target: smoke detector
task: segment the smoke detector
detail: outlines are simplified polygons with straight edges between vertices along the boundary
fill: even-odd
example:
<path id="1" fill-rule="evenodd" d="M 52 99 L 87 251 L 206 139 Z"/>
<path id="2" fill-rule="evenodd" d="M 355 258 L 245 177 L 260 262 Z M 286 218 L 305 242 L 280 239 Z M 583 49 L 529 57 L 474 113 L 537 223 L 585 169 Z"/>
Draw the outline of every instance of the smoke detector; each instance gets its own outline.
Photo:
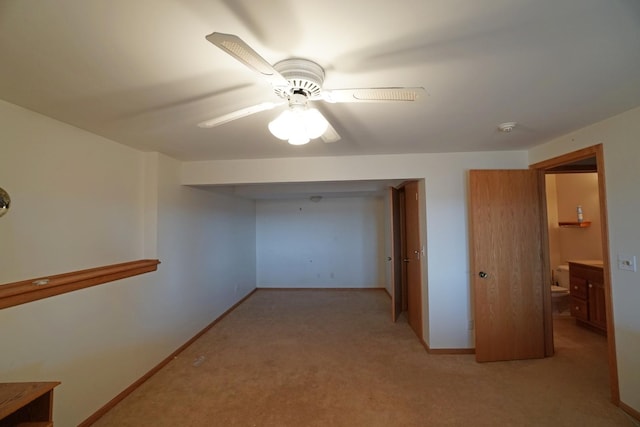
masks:
<path id="1" fill-rule="evenodd" d="M 498 129 L 502 132 L 508 133 L 512 131 L 515 127 L 518 124 L 515 122 L 506 122 L 498 125 Z"/>

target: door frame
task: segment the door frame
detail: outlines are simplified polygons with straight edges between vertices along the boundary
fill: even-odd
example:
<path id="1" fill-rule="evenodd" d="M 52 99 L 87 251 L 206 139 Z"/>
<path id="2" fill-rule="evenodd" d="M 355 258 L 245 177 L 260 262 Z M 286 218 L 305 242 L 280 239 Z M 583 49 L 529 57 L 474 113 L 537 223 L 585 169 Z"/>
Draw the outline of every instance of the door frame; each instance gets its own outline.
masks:
<path id="1" fill-rule="evenodd" d="M 401 285 L 392 289 L 392 318 L 394 321 L 401 312 L 409 312 L 409 300 L 407 264 L 404 260 L 408 258 L 406 244 L 407 238 L 406 215 L 406 186 L 411 183 L 416 183 L 417 201 L 417 210 L 415 213 L 418 219 L 418 228 L 415 233 L 421 249 L 423 245 L 422 233 L 424 225 L 420 221 L 423 198 L 421 191 L 420 179 L 405 180 L 399 185 L 394 187 L 397 192 L 397 211 L 399 215 L 398 233 L 393 232 L 394 227 L 392 223 L 391 245 L 398 243 L 400 247 L 399 259 L 400 277 Z M 422 295 L 424 291 L 423 286 L 423 257 L 422 250 L 420 250 L 419 261 L 418 265 L 419 269 L 419 283 L 417 295 L 411 295 L 412 301 L 415 297 L 415 306 L 417 310 L 414 314 L 419 317 L 418 331 L 413 330 L 424 345 L 424 335 L 423 318 L 424 314 L 423 299 Z M 393 217 L 394 208 L 394 199 L 392 195 L 390 205 Z M 391 275 L 395 275 L 393 264 Z M 399 299 L 396 290 L 400 291 Z M 398 238 L 398 242 L 394 241 Z"/>
<path id="2" fill-rule="evenodd" d="M 602 249 L 605 296 L 605 305 L 607 321 L 607 331 L 608 359 L 611 399 L 614 404 L 619 405 L 620 401 L 615 339 L 611 285 L 611 266 L 609 248 L 609 232 L 607 210 L 603 145 L 598 144 L 587 148 L 568 153 L 530 165 L 530 169 L 537 169 L 539 177 L 542 201 L 544 206 L 542 220 L 545 225 L 543 229 L 543 257 L 548 276 L 550 269 L 550 259 L 546 212 L 546 192 L 544 182 L 546 170 L 591 157 L 596 157 L 599 195 Z M 553 333 L 551 300 L 550 289 L 544 293 L 544 306 L 545 344 L 548 357 L 553 355 Z M 548 288 L 546 281 L 543 285 Z"/>

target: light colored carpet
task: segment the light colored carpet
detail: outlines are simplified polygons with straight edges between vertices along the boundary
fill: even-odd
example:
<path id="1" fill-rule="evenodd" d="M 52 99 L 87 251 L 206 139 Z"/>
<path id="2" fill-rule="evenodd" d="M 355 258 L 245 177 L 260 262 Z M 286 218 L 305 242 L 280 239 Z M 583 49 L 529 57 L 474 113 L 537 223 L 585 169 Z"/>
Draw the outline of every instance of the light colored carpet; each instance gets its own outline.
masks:
<path id="1" fill-rule="evenodd" d="M 606 338 L 576 326 L 570 318 L 558 318 L 556 322 L 556 357 L 546 359 L 478 364 L 472 355 L 429 355 L 403 319 L 395 324 L 390 321 L 390 300 L 383 291 L 311 290 L 259 290 L 208 332 L 97 422 L 95 426 L 493 426 L 634 426 L 626 414 L 610 403 L 606 357 Z"/>

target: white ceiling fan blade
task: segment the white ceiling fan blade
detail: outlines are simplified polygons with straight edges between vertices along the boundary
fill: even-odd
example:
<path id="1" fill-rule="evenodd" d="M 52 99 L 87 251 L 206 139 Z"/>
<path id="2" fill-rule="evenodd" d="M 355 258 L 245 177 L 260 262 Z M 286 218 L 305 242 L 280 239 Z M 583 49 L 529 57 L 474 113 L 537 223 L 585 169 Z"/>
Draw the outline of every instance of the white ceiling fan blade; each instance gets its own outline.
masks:
<path id="1" fill-rule="evenodd" d="M 341 137 L 337 132 L 333 126 L 329 123 L 327 128 L 323 135 L 321 135 L 323 142 L 328 143 L 333 143 L 338 141 L 342 138 Z"/>
<path id="2" fill-rule="evenodd" d="M 386 88 L 372 88 L 327 90 L 322 93 L 322 99 L 328 102 L 333 103 L 362 102 L 413 102 L 418 101 L 426 97 L 426 92 L 424 88 L 420 87 L 390 87 Z"/>
<path id="3" fill-rule="evenodd" d="M 260 112 L 272 109 L 278 106 L 286 104 L 286 102 L 272 103 L 274 102 L 265 102 L 263 103 L 248 107 L 208 120 L 202 122 L 198 124 L 198 127 L 203 128 L 212 128 L 229 122 L 238 119 Z"/>
<path id="4" fill-rule="evenodd" d="M 258 73 L 265 79 L 274 86 L 289 86 L 289 82 L 263 58 L 241 39 L 235 35 L 215 32 L 205 37 L 207 40 L 227 53 L 251 69 Z"/>

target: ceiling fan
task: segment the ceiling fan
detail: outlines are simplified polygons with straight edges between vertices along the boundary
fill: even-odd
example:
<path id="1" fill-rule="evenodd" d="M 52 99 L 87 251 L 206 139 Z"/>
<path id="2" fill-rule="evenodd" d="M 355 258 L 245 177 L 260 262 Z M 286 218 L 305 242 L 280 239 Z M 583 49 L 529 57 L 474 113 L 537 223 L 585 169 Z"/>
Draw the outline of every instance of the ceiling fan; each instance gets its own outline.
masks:
<path id="1" fill-rule="evenodd" d="M 236 35 L 215 32 L 205 37 L 209 41 L 258 74 L 271 85 L 275 93 L 283 101 L 277 102 L 264 102 L 207 120 L 197 125 L 202 128 L 211 128 L 260 112 L 288 104 L 288 109 L 269 124 L 269 130 L 277 137 L 295 145 L 307 144 L 311 139 L 321 137 L 326 142 L 336 142 L 341 137 L 318 110 L 310 107 L 310 102 L 321 101 L 332 103 L 359 102 L 411 102 L 421 100 L 426 93 L 423 87 L 391 87 L 324 90 L 322 86 L 324 81 L 325 72 L 321 66 L 310 60 L 302 58 L 287 59 L 271 65 Z"/>

